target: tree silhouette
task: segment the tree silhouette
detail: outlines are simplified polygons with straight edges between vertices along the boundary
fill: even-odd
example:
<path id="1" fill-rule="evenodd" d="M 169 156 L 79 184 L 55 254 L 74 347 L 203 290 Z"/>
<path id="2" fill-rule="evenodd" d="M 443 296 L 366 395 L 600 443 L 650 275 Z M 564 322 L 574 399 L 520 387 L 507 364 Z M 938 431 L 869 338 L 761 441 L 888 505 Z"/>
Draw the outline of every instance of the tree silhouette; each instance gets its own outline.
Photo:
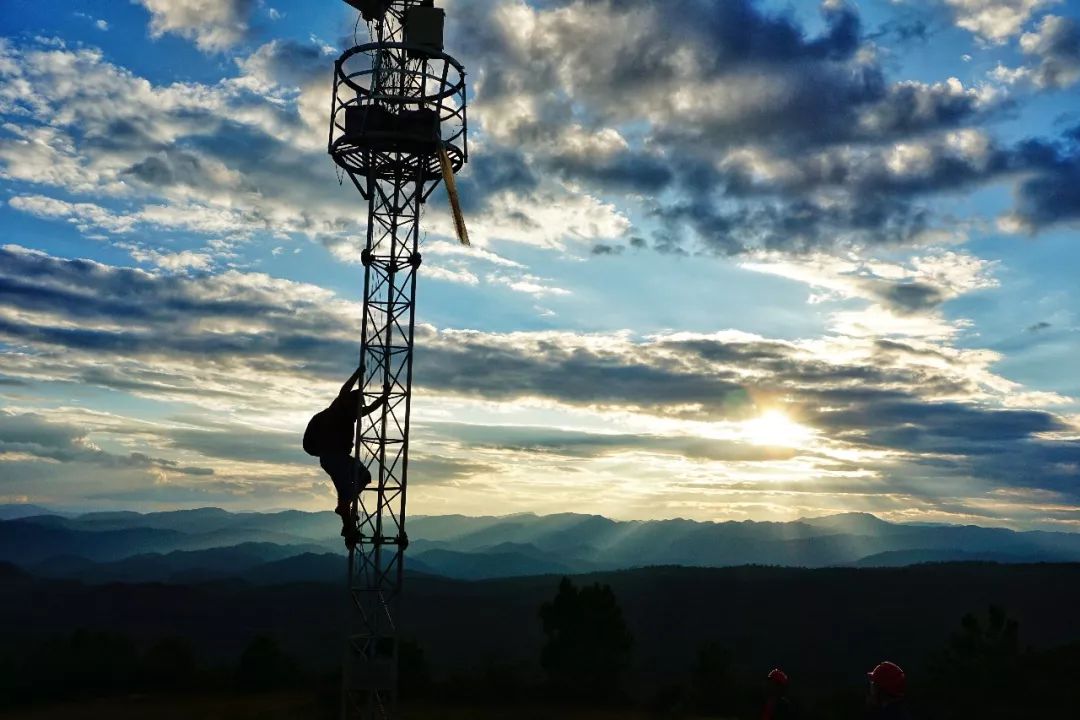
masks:
<path id="1" fill-rule="evenodd" d="M 945 651 L 941 653 L 933 664 L 931 673 L 932 695 L 936 696 L 936 702 L 956 717 L 979 711 L 984 717 L 998 717 L 997 713 L 1012 705 L 1024 695 L 1023 660 L 1019 640 L 1019 624 L 1000 607 L 990 606 L 985 620 L 970 612 L 962 618 L 960 630 L 953 634 Z"/>
<path id="2" fill-rule="evenodd" d="M 52 678 L 63 678 L 63 682 L 58 683 L 58 695 L 96 695 L 130 690 L 138 662 L 138 656 L 134 645 L 128 637 L 120 633 L 79 629 L 66 638 L 45 649 L 43 664 Z"/>
<path id="3" fill-rule="evenodd" d="M 695 705 L 700 712 L 714 714 L 729 709 L 734 691 L 734 686 L 731 669 L 731 657 L 726 647 L 716 642 L 705 642 L 697 648 L 695 663 L 693 669 L 693 682 Z"/>
<path id="4" fill-rule="evenodd" d="M 429 692 L 432 684 L 430 669 L 423 648 L 412 638 L 402 638 L 398 647 L 398 666 L 399 688 L 402 697 L 409 699 L 420 697 L 425 693 Z"/>
<path id="5" fill-rule="evenodd" d="M 541 663 L 552 685 L 568 697 L 585 700 L 603 700 L 615 698 L 620 692 L 620 681 L 630 662 L 633 639 L 625 623 L 621 609 L 610 586 L 595 584 L 578 589 L 568 578 L 563 577 L 554 600 L 542 604 L 539 614 L 546 640 L 542 650 Z"/>
<path id="6" fill-rule="evenodd" d="M 275 639 L 264 635 L 254 637 L 241 655 L 237 669 L 237 683 L 244 690 L 266 690 L 279 688 L 295 682 L 298 669 L 294 660 L 283 652 Z"/>
<path id="7" fill-rule="evenodd" d="M 179 637 L 168 637 L 160 640 L 149 647 L 143 656 L 140 665 L 140 679 L 145 687 L 153 689 L 178 690 L 193 687 L 198 681 L 199 667 L 190 643 L 186 639 Z"/>

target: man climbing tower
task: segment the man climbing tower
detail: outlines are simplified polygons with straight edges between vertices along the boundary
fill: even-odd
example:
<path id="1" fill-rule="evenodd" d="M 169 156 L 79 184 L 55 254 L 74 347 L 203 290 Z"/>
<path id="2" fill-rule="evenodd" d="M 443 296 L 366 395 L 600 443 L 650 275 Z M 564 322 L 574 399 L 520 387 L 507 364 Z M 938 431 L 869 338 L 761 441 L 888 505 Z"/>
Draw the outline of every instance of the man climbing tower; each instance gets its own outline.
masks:
<path id="1" fill-rule="evenodd" d="M 364 405 L 361 390 L 352 388 L 361 376 L 359 368 L 344 384 L 330 406 L 314 415 L 308 423 L 303 440 L 304 450 L 310 455 L 319 457 L 321 467 L 330 477 L 337 492 L 337 505 L 334 512 L 342 518 L 341 534 L 348 543 L 355 528 L 355 522 L 352 516 L 352 504 L 360 492 L 371 480 L 371 475 L 367 468 L 352 455 L 355 433 L 354 424 L 357 420 L 374 412 L 384 405 L 388 395 L 386 391 L 370 405 Z"/>

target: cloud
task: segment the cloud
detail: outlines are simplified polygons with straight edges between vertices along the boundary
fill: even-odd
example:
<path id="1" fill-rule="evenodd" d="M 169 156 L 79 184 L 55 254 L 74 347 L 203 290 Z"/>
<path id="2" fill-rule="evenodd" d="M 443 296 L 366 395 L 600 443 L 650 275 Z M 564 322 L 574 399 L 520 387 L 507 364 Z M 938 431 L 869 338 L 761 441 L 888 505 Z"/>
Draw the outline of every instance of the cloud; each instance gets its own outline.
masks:
<path id="1" fill-rule="evenodd" d="M 597 195 L 620 194 L 640 203 L 644 227 L 627 231 L 652 236 L 652 246 L 663 252 L 746 253 L 763 249 L 796 253 L 875 246 L 919 245 L 934 241 L 954 219 L 939 217 L 934 201 L 943 195 L 965 192 L 1008 176 L 1009 153 L 975 126 L 1012 109 L 1016 100 L 992 86 L 966 86 L 955 77 L 936 82 L 888 81 L 876 47 L 864 37 L 857 13 L 847 4 L 823 5 L 821 30 L 811 35 L 790 14 L 772 13 L 751 2 L 708 3 L 691 0 L 663 4 L 583 0 L 536 7 L 517 2 L 480 2 L 457 8 L 468 30 L 449 41 L 476 72 L 474 112 L 485 141 L 517 152 L 542 171 Z M 600 38 L 586 30 L 601 25 L 614 29 Z"/>
<path id="2" fill-rule="evenodd" d="M 1069 421 L 1052 410 L 1068 398 L 1030 392 L 994 372 L 1001 355 L 974 347 L 969 325 L 950 300 L 996 286 L 994 265 L 954 247 L 979 226 L 956 199 L 987 185 L 1013 186 L 1016 204 L 1001 221 L 1007 230 L 1030 232 L 1076 221 L 1076 138 L 1004 142 L 980 126 L 1012 110 L 1022 98 L 1002 86 L 889 78 L 897 63 L 867 35 L 853 7 L 829 2 L 812 24 L 754 2 L 576 0 L 535 5 L 481 0 L 457 6 L 447 43 L 475 77 L 470 163 L 459 179 L 475 250 L 456 247 L 443 197 L 426 205 L 425 271 L 445 281 L 536 295 L 569 318 L 568 287 L 504 255 L 503 242 L 525 244 L 595 263 L 625 247 L 737 255 L 743 266 L 807 285 L 825 336 L 781 340 L 736 333 L 494 332 L 418 326 L 416 405 L 427 422 L 415 444 L 434 498 L 460 508 L 450 489 L 487 502 L 520 490 L 519 503 L 603 497 L 604 506 L 701 510 L 706 486 L 740 503 L 801 484 L 887 503 L 906 492 L 913 508 L 952 492 L 957 508 L 1009 484 L 1010 472 L 1024 488 L 1070 497 L 1065 470 L 1076 458 Z M 0 251 L 0 327 L 6 387 L 118 392 L 153 405 L 166 420 L 153 429 L 114 426 L 103 451 L 124 459 L 134 451 L 185 467 L 213 466 L 215 485 L 191 486 L 192 497 L 250 497 L 262 490 L 319 497 L 329 491 L 317 468 L 296 450 L 295 435 L 356 358 L 358 307 L 323 289 L 238 269 L 234 245 L 254 239 L 284 248 L 302 236 L 355 263 L 363 230 L 362 202 L 350 186 L 337 188 L 324 145 L 330 57 L 320 43 L 279 40 L 244 47 L 224 60 L 226 78 L 212 83 L 151 80 L 110 62 L 100 50 L 47 42 L 0 41 L 0 165 L 11 209 L 71 226 L 127 252 L 148 270 L 52 257 L 12 246 Z M 806 445 L 775 451 L 752 442 L 740 428 L 769 411 L 785 413 L 812 436 Z M 1032 73 L 1049 57 L 1062 69 L 1069 35 L 1048 21 L 1026 26 L 1028 15 L 1007 37 L 1030 37 Z M 203 42 L 236 48 L 247 42 L 251 8 L 233 4 L 232 39 Z M 199 41 L 213 33 L 190 18 L 170 31 Z M 437 418 L 469 421 L 475 431 L 438 429 Z M 644 468 L 660 480 L 644 489 L 629 482 Z M 47 422 L 85 422 L 70 407 Z M 81 436 L 100 441 L 100 418 Z M 113 487 L 113 498 L 142 491 Z M 1069 76 L 1055 69 L 1045 86 Z"/>
<path id="3" fill-rule="evenodd" d="M 1022 145 L 1018 153 L 1028 160 L 1028 171 L 1014 189 L 1014 208 L 1000 219 L 999 225 L 1004 231 L 1034 233 L 1052 226 L 1073 224 L 1080 220 L 1080 129 L 1072 128 L 1064 134 L 1062 140 L 1055 144 L 1031 142 Z"/>
<path id="4" fill-rule="evenodd" d="M 0 176 L 36 185 L 19 208 L 46 217 L 68 220 L 85 233 L 125 233 L 144 224 L 159 230 L 207 235 L 209 247 L 227 247 L 263 234 L 277 241 L 296 234 L 322 244 L 340 260 L 358 262 L 357 238 L 363 236 L 362 201 L 351 186 L 335 184 L 334 166 L 324 151 L 331 61 L 322 47 L 277 39 L 236 60 L 238 75 L 213 84 L 183 83 L 157 85 L 107 62 L 99 49 L 0 45 L 0 109 L 19 118 L 0 129 Z M 460 181 L 473 239 L 481 249 L 493 241 L 507 240 L 553 248 L 623 235 L 630 223 L 612 204 L 553 179 L 543 181 L 519 151 L 474 143 L 472 161 Z M 453 238 L 453 225 L 439 192 L 428 205 L 428 231 Z M 124 247 L 141 249 L 141 258 L 161 249 L 128 240 Z M 478 275 L 474 270 L 454 268 L 458 281 Z M 83 78 L 77 86 L 60 81 L 72 72 Z M 71 192 L 93 195 L 93 203 L 69 197 Z M 229 260 L 220 252 L 214 260 Z"/>
<path id="5" fill-rule="evenodd" d="M 153 37 L 159 37 L 166 33 L 173 33 L 194 41 L 201 51 L 218 52 L 231 48 L 246 37 L 251 16 L 255 4 L 254 0 L 138 0 L 151 14 L 150 30 Z"/>
<path id="6" fill-rule="evenodd" d="M 0 65 L 0 97 L 12 97 L 9 112 L 20 116 L 20 123 L 4 125 L 7 138 L 0 134 L 0 171 L 7 177 L 69 192 L 90 193 L 125 200 L 131 211 L 177 229 L 209 233 L 300 233 L 328 243 L 357 230 L 355 192 L 336 185 L 332 163 L 325 154 L 325 105 L 320 101 L 317 119 L 305 117 L 304 92 L 284 88 L 285 102 L 257 75 L 243 75 L 211 85 L 177 83 L 157 86 L 105 61 L 100 50 L 32 47 L 7 49 L 12 62 Z M 252 54 L 251 72 L 259 73 L 300 54 L 287 44 L 271 43 Z M 307 71 L 294 70 L 293 75 L 282 75 L 278 81 L 297 80 Z M 71 73 L 81 76 L 78 85 L 61 81 Z"/>
<path id="7" fill-rule="evenodd" d="M 196 270 L 208 270 L 212 264 L 211 256 L 207 253 L 188 251 L 183 251 L 171 253 L 166 253 L 150 250 L 134 249 L 131 254 L 138 262 L 149 262 L 163 269 L 173 271 Z"/>
<path id="8" fill-rule="evenodd" d="M 553 296 L 566 296 L 571 294 L 569 290 L 550 285 L 548 280 L 530 274 L 508 275 L 500 273 L 492 273 L 486 276 L 487 282 L 498 285 L 503 285 L 517 292 L 528 294 L 536 297 Z"/>
<path id="9" fill-rule="evenodd" d="M 1038 65 L 1030 71 L 1030 77 L 1039 88 L 1059 89 L 1068 87 L 1080 80 L 1080 26 L 1074 19 L 1050 15 L 1043 17 L 1035 32 L 1024 33 L 1020 39 L 1020 46 L 1024 53 L 1038 59 Z"/>
<path id="10" fill-rule="evenodd" d="M 32 413 L 20 414 L 0 410 L 0 461 L 6 455 L 34 458 L 63 464 L 80 465 L 90 464 L 107 468 L 118 468 L 155 470 L 189 476 L 209 476 L 214 474 L 214 469 L 206 467 L 185 466 L 175 461 L 151 457 L 142 453 L 134 452 L 124 455 L 107 452 L 95 446 L 86 430 Z"/>
<path id="11" fill-rule="evenodd" d="M 888 262 L 867 257 L 843 259 L 824 254 L 800 258 L 797 263 L 778 255 L 763 255 L 753 260 L 743 262 L 742 267 L 799 281 L 818 289 L 818 293 L 811 298 L 812 302 L 858 298 L 873 302 L 872 308 L 877 307 L 894 316 L 918 316 L 930 322 L 931 335 L 941 336 L 941 331 L 947 327 L 938 312 L 945 302 L 977 290 L 995 287 L 997 283 L 993 276 L 994 263 L 982 260 L 972 255 L 953 251 L 938 251 L 911 257 L 905 262 Z"/>
<path id="12" fill-rule="evenodd" d="M 117 215 L 93 203 L 72 203 L 41 195 L 17 196 L 9 200 L 9 205 L 13 208 L 40 218 L 61 219 L 71 222 L 85 232 L 91 229 L 103 229 L 116 233 L 126 233 L 131 231 L 136 223 L 134 218 Z"/>
<path id="13" fill-rule="evenodd" d="M 681 0 L 673 25 L 655 36 L 656 5 L 584 0 L 557 6 L 480 2 L 459 8 L 470 33 L 453 39 L 476 70 L 474 117 L 482 131 L 460 181 L 471 233 L 480 247 L 508 240 L 561 252 L 576 243 L 589 248 L 644 234 L 658 251 L 733 254 L 766 250 L 794 253 L 931 243 L 945 233 L 934 200 L 1010 177 L 1017 171 L 1015 153 L 969 126 L 1009 107 L 1010 100 L 985 88 L 964 87 L 956 78 L 936 83 L 888 82 L 873 49 L 860 38 L 859 19 L 849 7 L 823 9 L 824 29 L 812 36 L 787 15 L 772 15 L 747 2 L 725 3 L 722 12 L 697 0 Z M 123 232 L 137 225 L 217 237 L 232 245 L 254 237 L 300 235 L 323 245 L 341 260 L 356 262 L 362 219 L 351 187 L 336 188 L 324 144 L 330 58 L 317 44 L 275 39 L 236 59 L 237 76 L 213 84 L 156 85 L 108 63 L 96 49 L 4 46 L 7 90 L 0 97 L 26 119 L 0 135 L 0 174 L 44 186 L 99 195 L 94 204 L 36 193 L 54 202 L 51 217 L 70 219 L 79 229 Z M 441 198 L 433 199 L 426 219 L 432 233 L 452 238 L 452 224 Z M 583 38 L 579 30 L 601 16 L 626 32 Z M 481 275 L 470 267 L 441 267 L 444 278 L 466 283 Z M 77 89 L 57 80 L 74 70 L 85 79 Z M 641 53 L 637 37 L 666 52 Z M 54 203 L 80 205 L 65 216 Z M 630 193 L 630 206 L 609 202 Z M 95 223 L 87 205 L 102 207 Z M 101 195 L 124 202 L 100 203 Z"/>
<path id="14" fill-rule="evenodd" d="M 472 448 L 589 459 L 627 454 L 658 454 L 697 460 L 734 462 L 752 462 L 790 459 L 799 454 L 796 449 L 765 446 L 739 441 L 708 440 L 692 436 L 680 436 L 586 432 L 548 427 L 492 425 L 475 425 L 456 423 L 437 423 L 425 426 L 426 433 L 435 438 L 447 438 L 463 443 Z"/>
<path id="15" fill-rule="evenodd" d="M 953 10 L 957 26 L 965 29 L 992 43 L 999 44 L 1020 33 L 1023 27 L 1036 11 L 1058 0 L 944 0 Z"/>
<path id="16" fill-rule="evenodd" d="M 886 474 L 921 498 L 942 494 L 942 483 L 961 494 L 1011 486 L 1007 470 L 1022 476 L 1015 484 L 1073 496 L 1076 488 L 1063 468 L 1078 458 L 1074 427 L 1050 410 L 1008 407 L 1015 402 L 1065 403 L 1066 398 L 1032 396 L 991 370 L 999 355 L 928 340 L 834 335 L 816 340 L 777 340 L 741 333 L 665 333 L 642 339 L 627 333 L 518 332 L 504 333 L 417 326 L 416 401 L 426 406 L 418 436 L 432 489 L 474 477 L 486 478 L 543 466 L 542 455 L 561 463 L 584 458 L 606 474 L 636 461 L 689 481 L 699 476 L 751 482 L 745 472 L 828 478 Z M 355 360 L 357 307 L 312 286 L 234 270 L 214 275 L 170 275 L 54 257 L 9 246 L 0 251 L 0 340 L 6 344 L 4 376 L 19 383 L 73 383 L 123 392 L 191 414 L 151 427 L 75 414 L 92 432 L 60 431 L 40 419 L 8 450 L 25 454 L 27 433 L 52 437 L 36 455 L 72 451 L 95 432 L 152 445 L 167 461 L 141 450 L 96 457 L 181 476 L 186 468 L 212 467 L 225 492 L 249 499 L 256 477 L 280 492 L 301 492 L 314 503 L 329 491 L 312 464 L 307 469 L 308 485 L 296 485 L 304 460 L 296 443 L 308 415 L 336 391 L 343 369 Z M 907 294 L 880 292 L 879 278 L 912 285 L 896 267 L 841 274 L 843 290 L 922 314 L 926 305 L 982 282 L 980 265 L 957 272 L 963 258 L 941 258 L 912 264 L 923 288 Z M 484 431 L 442 427 L 438 418 L 491 417 L 503 425 L 529 408 L 586 425 L 586 429 Z M 770 410 L 784 412 L 810 434 L 787 450 L 760 449 L 743 425 Z"/>

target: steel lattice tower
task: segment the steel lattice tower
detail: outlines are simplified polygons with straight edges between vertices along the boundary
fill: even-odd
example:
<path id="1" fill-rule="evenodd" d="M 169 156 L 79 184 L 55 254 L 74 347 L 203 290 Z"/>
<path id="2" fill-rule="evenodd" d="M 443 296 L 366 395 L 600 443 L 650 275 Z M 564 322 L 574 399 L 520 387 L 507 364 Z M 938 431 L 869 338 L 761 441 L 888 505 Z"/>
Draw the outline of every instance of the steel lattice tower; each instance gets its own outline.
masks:
<path id="1" fill-rule="evenodd" d="M 356 431 L 356 458 L 370 470 L 373 481 L 361 491 L 355 506 L 356 530 L 348 561 L 349 616 L 343 667 L 342 718 L 382 719 L 393 716 L 397 697 L 398 611 L 408 539 L 405 524 L 417 272 L 420 268 L 419 235 L 422 206 L 446 173 L 449 183 L 467 159 L 465 73 L 459 62 L 442 52 L 442 10 L 432 7 L 431 0 L 346 0 L 364 13 L 372 42 L 349 49 L 335 62 L 329 152 L 368 203 L 366 239 L 361 258 L 364 268 L 364 295 L 360 358 L 360 388 L 365 404 L 387 394 L 382 409 L 358 421 Z"/>

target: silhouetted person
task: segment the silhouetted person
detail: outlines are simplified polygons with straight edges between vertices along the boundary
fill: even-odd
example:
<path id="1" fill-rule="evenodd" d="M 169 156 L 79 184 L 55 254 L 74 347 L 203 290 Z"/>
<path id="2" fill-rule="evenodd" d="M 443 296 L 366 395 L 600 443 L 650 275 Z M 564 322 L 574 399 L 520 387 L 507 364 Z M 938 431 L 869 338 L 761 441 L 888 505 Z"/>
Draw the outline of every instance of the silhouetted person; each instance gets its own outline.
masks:
<path id="1" fill-rule="evenodd" d="M 360 375 L 359 368 L 344 384 L 330 406 L 314 415 L 309 422 L 304 435 L 303 447 L 308 454 L 319 457 L 320 465 L 332 480 L 337 492 L 337 506 L 334 511 L 342 518 L 342 535 L 348 538 L 354 526 L 351 521 L 351 505 L 361 491 L 371 480 L 370 472 L 352 456 L 355 432 L 354 425 L 357 419 L 370 414 L 385 404 L 387 396 L 386 392 L 371 404 L 364 407 L 362 393 L 353 387 Z"/>
<path id="2" fill-rule="evenodd" d="M 906 677 L 904 671 L 894 663 L 885 661 L 878 664 L 868 675 L 870 686 L 867 699 L 867 712 L 866 716 L 868 720 L 909 720 L 904 699 L 906 688 Z"/>
<path id="3" fill-rule="evenodd" d="M 766 701 L 761 716 L 761 720 L 790 720 L 796 717 L 795 709 L 787 696 L 789 678 L 783 670 L 776 668 L 769 673 L 766 680 Z"/>

